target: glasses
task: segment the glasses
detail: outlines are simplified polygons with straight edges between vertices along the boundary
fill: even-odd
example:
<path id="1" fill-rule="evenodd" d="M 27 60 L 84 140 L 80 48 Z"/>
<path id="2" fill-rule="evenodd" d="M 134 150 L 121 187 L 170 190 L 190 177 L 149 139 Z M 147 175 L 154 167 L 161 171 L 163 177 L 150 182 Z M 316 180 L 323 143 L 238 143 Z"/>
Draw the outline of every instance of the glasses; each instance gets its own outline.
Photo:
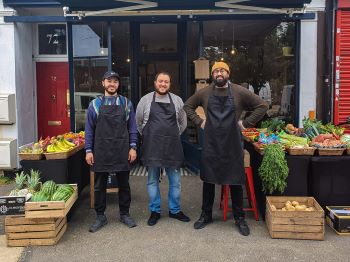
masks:
<path id="1" fill-rule="evenodd" d="M 217 74 L 220 73 L 223 74 L 228 72 L 224 69 L 217 69 L 213 71 L 213 74 Z"/>

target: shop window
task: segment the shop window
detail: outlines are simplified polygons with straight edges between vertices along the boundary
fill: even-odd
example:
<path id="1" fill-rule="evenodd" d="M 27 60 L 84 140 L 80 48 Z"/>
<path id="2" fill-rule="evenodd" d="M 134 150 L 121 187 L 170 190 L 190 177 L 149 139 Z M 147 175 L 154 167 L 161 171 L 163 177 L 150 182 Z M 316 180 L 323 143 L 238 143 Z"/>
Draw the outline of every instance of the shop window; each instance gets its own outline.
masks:
<path id="1" fill-rule="evenodd" d="M 140 28 L 140 32 L 141 52 L 144 53 L 173 53 L 177 52 L 177 24 L 141 24 Z M 158 33 L 163 31 L 163 34 Z"/>
<path id="2" fill-rule="evenodd" d="M 216 61 L 224 61 L 229 64 L 231 70 L 230 79 L 233 83 L 240 84 L 261 97 L 269 104 L 269 109 L 267 113 L 267 117 L 276 117 L 287 122 L 294 122 L 296 113 L 295 92 L 296 87 L 295 72 L 295 58 L 294 54 L 295 44 L 295 22 L 283 23 L 276 20 L 254 20 L 250 21 L 244 20 L 227 20 L 222 21 L 208 21 L 204 22 L 204 56 L 210 61 L 210 66 Z"/>
<path id="3" fill-rule="evenodd" d="M 38 37 L 39 55 L 67 55 L 66 28 L 66 24 L 38 24 Z"/>

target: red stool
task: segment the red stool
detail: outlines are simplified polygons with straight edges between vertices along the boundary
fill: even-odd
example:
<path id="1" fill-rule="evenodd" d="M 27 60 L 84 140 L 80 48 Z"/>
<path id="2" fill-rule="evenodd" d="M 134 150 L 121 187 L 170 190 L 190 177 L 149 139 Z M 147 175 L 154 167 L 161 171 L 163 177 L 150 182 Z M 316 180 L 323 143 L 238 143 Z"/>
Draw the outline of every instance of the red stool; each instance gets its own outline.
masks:
<path id="1" fill-rule="evenodd" d="M 245 167 L 245 172 L 247 180 L 246 181 L 246 186 L 247 196 L 250 206 L 249 208 L 243 208 L 244 211 L 253 211 L 257 222 L 259 220 L 259 216 L 257 208 L 256 200 L 255 196 L 254 185 L 252 169 L 251 167 Z M 228 202 L 230 193 L 230 189 L 229 185 L 222 185 L 221 196 L 220 209 L 223 209 L 223 218 L 225 222 L 227 219 L 227 212 L 232 211 L 232 209 L 228 207 Z"/>

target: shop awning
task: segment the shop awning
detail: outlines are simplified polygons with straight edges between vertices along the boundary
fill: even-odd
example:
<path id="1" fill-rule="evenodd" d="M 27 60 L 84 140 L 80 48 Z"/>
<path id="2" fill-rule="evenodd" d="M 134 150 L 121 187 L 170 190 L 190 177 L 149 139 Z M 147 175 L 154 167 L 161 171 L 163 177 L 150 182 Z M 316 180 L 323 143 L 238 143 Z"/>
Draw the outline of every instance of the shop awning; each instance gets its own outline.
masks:
<path id="1" fill-rule="evenodd" d="M 148 17 L 173 16 L 177 17 L 186 16 L 191 19 L 194 18 L 198 19 L 209 16 L 236 15 L 254 15 L 281 15 L 285 17 L 293 17 L 299 19 L 307 19 L 305 13 L 305 6 L 313 0 L 191 0 L 115 0 L 50 0 L 40 1 L 8 0 L 4 0 L 4 4 L 15 9 L 22 8 L 47 8 L 49 7 L 62 8 L 65 18 L 77 19 L 75 18 L 107 16 L 112 17 Z M 7 18 L 6 21 L 18 21 L 16 19 Z"/>
<path id="2" fill-rule="evenodd" d="M 127 11 L 136 10 L 140 11 L 149 10 L 157 10 L 161 11 L 168 10 L 213 10 L 229 8 L 236 9 L 258 8 L 267 9 L 302 9 L 305 4 L 309 4 L 312 0 L 194 0 L 192 1 L 184 0 L 113 0 L 50 0 L 42 1 L 4 0 L 4 4 L 12 8 L 25 7 L 69 7 L 71 11 L 105 11 L 115 9 L 120 9 L 120 11 Z"/>

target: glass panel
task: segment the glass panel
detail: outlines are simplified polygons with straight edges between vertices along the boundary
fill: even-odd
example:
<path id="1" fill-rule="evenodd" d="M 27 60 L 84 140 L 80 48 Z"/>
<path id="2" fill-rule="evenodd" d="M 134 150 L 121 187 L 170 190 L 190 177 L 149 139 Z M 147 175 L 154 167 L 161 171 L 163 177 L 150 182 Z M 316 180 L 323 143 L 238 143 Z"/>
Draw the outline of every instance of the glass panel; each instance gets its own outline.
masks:
<path id="1" fill-rule="evenodd" d="M 118 93 L 131 99 L 131 93 L 130 68 L 131 64 L 130 55 L 130 47 L 129 43 L 130 41 L 129 22 L 116 22 L 112 24 L 112 68 L 114 71 L 119 73 L 121 79 L 119 88 Z"/>
<path id="2" fill-rule="evenodd" d="M 108 60 L 107 37 L 107 23 L 90 23 L 92 24 L 77 25 L 73 25 L 72 32 L 73 30 L 73 45 L 74 67 L 75 106 L 75 113 L 76 131 L 84 130 L 88 105 L 91 100 L 104 93 L 104 92 L 101 82 L 103 74 L 108 70 Z"/>
<path id="3" fill-rule="evenodd" d="M 156 61 L 156 62 L 145 64 L 139 64 L 139 74 L 140 98 L 150 92 L 154 91 L 154 81 L 156 74 L 162 71 L 168 71 L 171 75 L 171 84 L 170 91 L 178 96 L 180 94 L 179 77 L 179 62 L 175 61 Z"/>
<path id="4" fill-rule="evenodd" d="M 140 33 L 141 53 L 172 53 L 177 52 L 177 24 L 140 24 Z"/>
<path id="5" fill-rule="evenodd" d="M 204 22 L 204 53 L 206 58 L 210 60 L 211 64 L 215 61 L 223 60 L 229 64 L 231 71 L 230 78 L 232 82 L 240 84 L 244 86 L 264 99 L 270 106 L 268 113 L 268 117 L 277 117 L 286 121 L 293 123 L 295 119 L 296 108 L 295 107 L 295 61 L 294 50 L 295 40 L 295 22 L 280 23 L 280 21 L 268 20 L 234 21 L 223 20 L 225 21 L 208 21 Z"/>
<path id="6" fill-rule="evenodd" d="M 38 29 L 39 55 L 62 55 L 67 54 L 66 35 L 66 25 L 64 24 L 39 24 Z"/>

